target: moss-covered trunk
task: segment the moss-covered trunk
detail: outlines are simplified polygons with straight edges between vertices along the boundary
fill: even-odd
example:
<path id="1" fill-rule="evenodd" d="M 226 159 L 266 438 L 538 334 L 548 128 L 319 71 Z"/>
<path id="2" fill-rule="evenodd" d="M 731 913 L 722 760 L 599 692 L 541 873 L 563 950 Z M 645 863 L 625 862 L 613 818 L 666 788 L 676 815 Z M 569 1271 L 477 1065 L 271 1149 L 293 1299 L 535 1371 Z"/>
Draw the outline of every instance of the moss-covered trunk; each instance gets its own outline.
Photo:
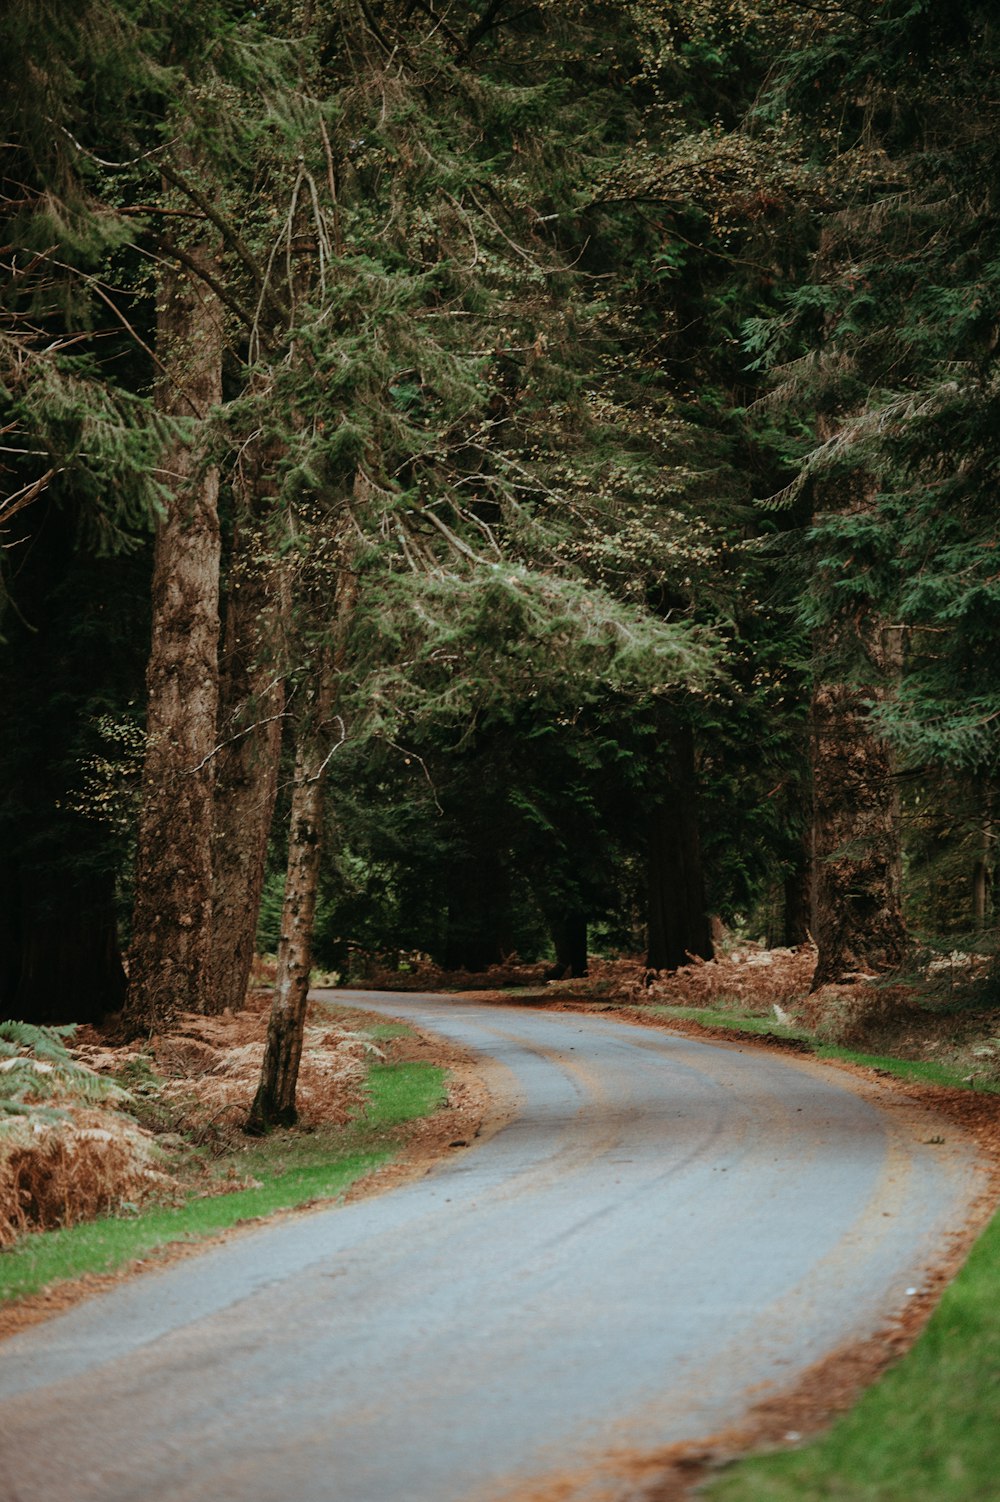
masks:
<path id="1" fill-rule="evenodd" d="M 262 532 L 263 501 L 278 454 L 273 450 L 255 451 L 247 459 L 241 487 L 242 504 L 235 531 L 220 673 L 219 738 L 215 793 L 214 874 L 211 986 L 211 1010 L 238 1009 L 244 1003 L 252 964 L 269 837 L 277 791 L 285 702 L 281 641 L 285 615 L 284 574 Z"/>
<path id="2" fill-rule="evenodd" d="M 258 1134 L 279 1125 L 291 1125 L 296 1119 L 296 1087 L 301 1056 L 312 953 L 312 942 L 323 842 L 325 771 L 330 757 L 329 722 L 332 703 L 332 670 L 326 653 L 312 697 L 299 723 L 277 975 L 260 1081 L 247 1123 L 247 1130 Z"/>
<path id="3" fill-rule="evenodd" d="M 205 284 L 166 263 L 159 293 L 157 354 L 166 370 L 158 391 L 159 408 L 170 418 L 183 419 L 189 428 L 166 446 L 161 465 L 171 495 L 157 532 L 152 585 L 152 642 L 147 674 L 147 737 L 136 865 L 136 887 L 126 1020 L 136 1030 L 151 1030 L 176 1011 L 206 1009 L 210 1002 L 208 985 L 212 907 L 212 849 L 218 678 L 220 532 L 218 514 L 218 469 L 205 457 L 204 420 L 221 399 L 222 325 L 220 304 Z M 213 251 L 196 245 L 186 255 L 212 275 Z"/>
<path id="4" fill-rule="evenodd" d="M 813 988 L 865 974 L 882 973 L 899 966 L 905 952 L 906 936 L 901 905 L 901 854 L 898 798 L 892 749 L 873 729 L 870 711 L 893 687 L 898 672 L 899 634 L 869 616 L 839 626 L 863 646 L 872 671 L 868 684 L 818 684 L 811 705 L 814 863 L 813 934 L 819 950 Z"/>

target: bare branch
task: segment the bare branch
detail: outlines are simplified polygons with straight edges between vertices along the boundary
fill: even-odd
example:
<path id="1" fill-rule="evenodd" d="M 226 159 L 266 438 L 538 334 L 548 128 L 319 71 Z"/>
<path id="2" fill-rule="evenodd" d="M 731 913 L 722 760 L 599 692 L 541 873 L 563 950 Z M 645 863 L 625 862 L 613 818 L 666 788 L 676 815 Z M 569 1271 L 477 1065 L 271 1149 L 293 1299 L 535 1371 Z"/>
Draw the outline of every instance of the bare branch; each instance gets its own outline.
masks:
<path id="1" fill-rule="evenodd" d="M 218 744 L 197 764 L 184 770 L 186 775 L 194 775 L 200 771 L 218 754 L 227 747 L 236 743 L 259 728 L 289 717 L 289 711 L 285 710 L 280 713 L 263 719 L 245 727 L 232 736 L 225 739 Z M 274 682 L 267 691 L 274 687 Z"/>
<path id="2" fill-rule="evenodd" d="M 47 123 L 56 127 L 72 144 L 81 153 L 97 164 L 115 170 L 121 170 L 135 165 L 169 149 L 176 142 L 163 143 L 124 162 L 116 162 L 103 159 L 87 148 L 64 126 L 59 124 L 50 117 L 46 116 Z"/>
<path id="3" fill-rule="evenodd" d="M 15 515 L 33 502 L 47 487 L 49 483 L 62 469 L 50 468 L 42 476 L 26 485 L 0 503 L 0 525 L 5 524 Z"/>
<path id="4" fill-rule="evenodd" d="M 346 742 L 347 738 L 346 726 L 342 717 L 338 714 L 333 717 L 339 726 L 341 738 L 331 748 L 315 772 L 301 780 L 301 784 L 316 782 L 321 780 L 332 757 Z"/>
<path id="5" fill-rule="evenodd" d="M 447 526 L 433 510 L 422 510 L 419 514 L 434 525 L 446 539 L 454 550 L 474 563 L 483 564 L 485 561 Z"/>

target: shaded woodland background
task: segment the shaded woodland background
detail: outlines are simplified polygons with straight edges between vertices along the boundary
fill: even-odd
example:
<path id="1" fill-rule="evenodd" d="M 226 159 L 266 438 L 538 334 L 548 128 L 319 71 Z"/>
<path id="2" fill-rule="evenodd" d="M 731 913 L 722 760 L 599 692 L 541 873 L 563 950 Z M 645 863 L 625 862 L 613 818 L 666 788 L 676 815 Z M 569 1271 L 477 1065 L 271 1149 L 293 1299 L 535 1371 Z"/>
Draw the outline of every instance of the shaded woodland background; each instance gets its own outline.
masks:
<path id="1" fill-rule="evenodd" d="M 990 3 L 680 0 L 676 3 L 352 3 L 169 6 L 157 0 L 28 0 L 3 19 L 0 589 L 0 1016 L 40 1023 L 92 1021 L 119 1011 L 132 1032 L 242 1004 L 255 946 L 280 951 L 273 1070 L 290 1072 L 312 963 L 350 976 L 421 953 L 442 968 L 480 970 L 515 954 L 578 974 L 591 950 L 641 952 L 653 971 L 712 956 L 713 921 L 774 944 L 817 943 L 816 984 L 895 974 L 926 950 L 993 949 L 1000 679 L 997 505 L 1000 287 L 998 23 Z"/>

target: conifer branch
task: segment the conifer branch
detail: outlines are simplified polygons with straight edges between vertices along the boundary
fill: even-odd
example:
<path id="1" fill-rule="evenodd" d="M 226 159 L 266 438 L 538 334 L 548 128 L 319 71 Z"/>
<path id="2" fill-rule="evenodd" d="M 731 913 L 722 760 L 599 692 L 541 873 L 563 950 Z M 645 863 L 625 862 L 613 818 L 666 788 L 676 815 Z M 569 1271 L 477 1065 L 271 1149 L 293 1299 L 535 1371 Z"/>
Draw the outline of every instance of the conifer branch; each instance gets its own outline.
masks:
<path id="1" fill-rule="evenodd" d="M 234 228 L 229 220 L 217 210 L 211 200 L 180 173 L 166 163 L 160 163 L 160 170 L 163 177 L 191 200 L 217 229 L 245 266 L 259 289 L 264 289 L 264 275 L 259 264 L 240 234 Z"/>

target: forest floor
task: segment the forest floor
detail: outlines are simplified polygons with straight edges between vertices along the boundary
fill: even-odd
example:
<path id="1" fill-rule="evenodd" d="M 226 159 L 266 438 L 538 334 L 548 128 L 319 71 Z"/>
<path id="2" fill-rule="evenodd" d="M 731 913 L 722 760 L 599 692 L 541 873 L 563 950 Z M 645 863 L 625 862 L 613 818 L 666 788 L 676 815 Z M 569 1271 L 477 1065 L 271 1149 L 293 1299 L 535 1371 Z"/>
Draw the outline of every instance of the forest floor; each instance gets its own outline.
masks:
<path id="1" fill-rule="evenodd" d="M 745 943 L 723 950 L 711 962 L 698 959 L 673 972 L 648 972 L 639 959 L 591 959 L 587 977 L 545 981 L 545 965 L 521 965 L 515 958 L 482 973 L 444 972 L 430 965 L 403 972 L 373 967 L 358 984 L 371 989 L 409 991 L 460 991 L 469 998 L 539 1005 L 597 1007 L 621 1015 L 633 1009 L 652 1022 L 662 1008 L 674 1027 L 693 1021 L 703 1030 L 759 1034 L 763 1040 L 823 1053 L 841 1050 L 912 1065 L 911 1076 L 933 1082 L 1000 1090 L 1000 980 L 994 960 L 958 952 L 933 958 L 910 975 L 885 981 L 859 975 L 851 984 L 831 985 L 809 992 L 817 954 L 810 944 L 792 950 Z"/>

